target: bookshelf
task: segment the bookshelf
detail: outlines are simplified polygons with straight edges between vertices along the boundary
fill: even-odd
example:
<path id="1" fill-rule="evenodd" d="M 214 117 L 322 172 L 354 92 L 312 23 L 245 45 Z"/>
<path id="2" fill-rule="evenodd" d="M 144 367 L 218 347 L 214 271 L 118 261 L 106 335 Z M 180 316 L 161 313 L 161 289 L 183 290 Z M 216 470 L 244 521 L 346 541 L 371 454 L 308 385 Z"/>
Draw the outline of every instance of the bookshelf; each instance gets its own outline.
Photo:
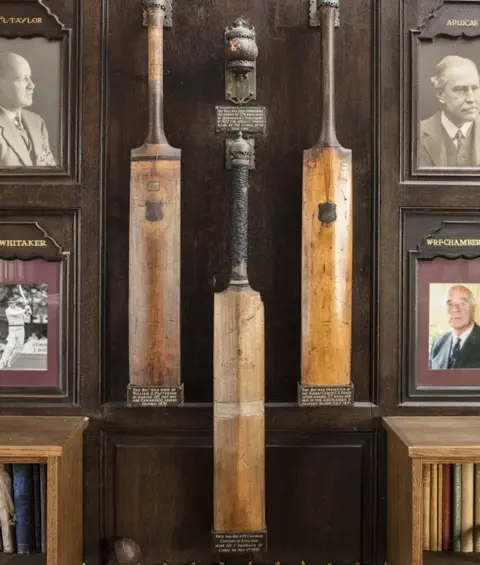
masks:
<path id="1" fill-rule="evenodd" d="M 0 553 L 0 565 L 81 565 L 83 560 L 83 430 L 88 426 L 88 418 L 47 416 L 43 417 L 17 416 L 0 416 L 0 463 L 46 463 L 47 470 L 47 554 L 10 554 Z"/>
<path id="2" fill-rule="evenodd" d="M 387 435 L 387 565 L 464 565 L 480 563 L 480 553 L 423 552 L 423 464 L 434 463 L 450 464 L 455 463 L 480 463 L 480 417 L 461 416 L 451 417 L 436 416 L 432 417 L 418 416 L 414 417 L 386 417 L 381 420 Z"/>

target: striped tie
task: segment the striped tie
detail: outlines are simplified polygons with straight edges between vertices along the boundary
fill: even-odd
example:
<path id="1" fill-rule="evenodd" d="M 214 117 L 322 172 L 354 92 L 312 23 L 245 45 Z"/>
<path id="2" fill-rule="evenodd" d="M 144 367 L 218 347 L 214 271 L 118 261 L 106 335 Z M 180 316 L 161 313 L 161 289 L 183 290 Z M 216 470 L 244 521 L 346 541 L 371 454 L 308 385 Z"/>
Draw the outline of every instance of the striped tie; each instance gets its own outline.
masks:
<path id="1" fill-rule="evenodd" d="M 24 141 L 28 151 L 30 152 L 31 148 L 31 142 L 28 134 L 24 128 L 20 120 L 18 114 L 13 121 L 14 124 L 17 129 L 21 135 Z"/>

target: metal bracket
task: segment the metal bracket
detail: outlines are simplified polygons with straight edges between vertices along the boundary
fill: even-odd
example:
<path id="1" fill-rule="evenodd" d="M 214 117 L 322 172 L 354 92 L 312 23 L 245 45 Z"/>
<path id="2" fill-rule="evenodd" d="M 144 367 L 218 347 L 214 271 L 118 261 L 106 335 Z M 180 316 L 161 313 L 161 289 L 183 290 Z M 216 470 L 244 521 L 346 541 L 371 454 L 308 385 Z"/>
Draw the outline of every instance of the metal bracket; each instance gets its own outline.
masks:
<path id="1" fill-rule="evenodd" d="M 172 4 L 174 0 L 165 0 L 166 4 L 166 8 L 164 20 L 164 27 L 171 28 L 173 23 L 172 21 L 173 9 Z M 142 14 L 142 23 L 143 27 L 147 27 L 147 10 L 143 7 Z"/>
<path id="2" fill-rule="evenodd" d="M 230 154 L 230 145 L 235 141 L 235 137 L 231 139 L 225 139 L 226 161 L 226 170 L 232 170 L 232 164 Z M 252 149 L 250 157 L 249 170 L 255 170 L 255 138 L 245 138 L 245 139 L 251 147 Z"/>
<path id="3" fill-rule="evenodd" d="M 309 27 L 320 27 L 320 22 L 319 11 L 318 0 L 309 0 Z M 340 18 L 338 5 L 338 1 L 332 0 L 331 6 L 335 8 L 335 26 L 337 29 L 340 25 Z"/>

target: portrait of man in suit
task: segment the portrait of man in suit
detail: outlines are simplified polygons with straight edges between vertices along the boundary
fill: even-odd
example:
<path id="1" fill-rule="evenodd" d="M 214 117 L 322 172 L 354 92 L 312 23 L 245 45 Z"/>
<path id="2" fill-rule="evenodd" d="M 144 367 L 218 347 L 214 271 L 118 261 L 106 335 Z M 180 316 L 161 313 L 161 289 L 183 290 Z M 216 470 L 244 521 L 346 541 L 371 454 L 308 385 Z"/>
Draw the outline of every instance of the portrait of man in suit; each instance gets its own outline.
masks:
<path id="1" fill-rule="evenodd" d="M 439 167 L 443 168 L 468 167 L 480 167 L 480 80 L 477 66 L 471 59 L 454 55 L 449 55 L 442 58 L 436 66 L 435 76 L 429 78 L 440 108 L 434 114 L 420 122 L 418 150 L 420 167 Z"/>
<path id="2" fill-rule="evenodd" d="M 476 300 L 471 290 L 463 285 L 457 284 L 450 287 L 446 294 L 444 307 L 446 308 L 448 324 L 451 330 L 433 339 L 430 350 L 429 363 L 429 369 L 471 369 L 480 368 L 480 326 L 475 322 Z"/>
<path id="3" fill-rule="evenodd" d="M 50 147 L 49 136 L 44 120 L 39 114 L 27 109 L 32 105 L 35 87 L 32 77 L 30 65 L 24 57 L 12 52 L 2 52 L 0 56 L 0 167 L 19 167 L 44 166 L 49 167 L 56 166 L 56 161 Z"/>

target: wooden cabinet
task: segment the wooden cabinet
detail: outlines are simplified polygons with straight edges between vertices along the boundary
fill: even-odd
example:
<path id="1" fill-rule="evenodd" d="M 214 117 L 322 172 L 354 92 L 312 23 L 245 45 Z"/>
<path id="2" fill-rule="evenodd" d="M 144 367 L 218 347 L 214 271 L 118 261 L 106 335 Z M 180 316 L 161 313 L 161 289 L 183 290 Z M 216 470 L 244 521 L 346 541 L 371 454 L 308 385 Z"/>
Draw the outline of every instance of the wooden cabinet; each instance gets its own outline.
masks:
<path id="1" fill-rule="evenodd" d="M 88 424 L 88 418 L 80 417 L 49 417 L 4 416 L 0 418 L 0 463 L 47 463 L 47 555 L 33 554 L 29 555 L 13 554 L 0 554 L 0 564 L 17 565 L 81 565 L 83 561 L 83 431 Z"/>
<path id="2" fill-rule="evenodd" d="M 448 464 L 455 463 L 480 463 L 480 417 L 468 416 L 448 417 L 444 416 L 428 417 L 383 417 L 383 425 L 387 432 L 387 507 L 387 559 L 388 565 L 456 565 L 472 563 L 480 563 L 480 553 L 423 552 L 423 464 L 436 463 Z"/>

